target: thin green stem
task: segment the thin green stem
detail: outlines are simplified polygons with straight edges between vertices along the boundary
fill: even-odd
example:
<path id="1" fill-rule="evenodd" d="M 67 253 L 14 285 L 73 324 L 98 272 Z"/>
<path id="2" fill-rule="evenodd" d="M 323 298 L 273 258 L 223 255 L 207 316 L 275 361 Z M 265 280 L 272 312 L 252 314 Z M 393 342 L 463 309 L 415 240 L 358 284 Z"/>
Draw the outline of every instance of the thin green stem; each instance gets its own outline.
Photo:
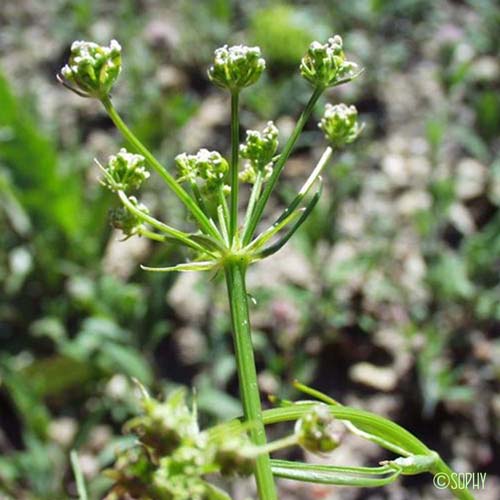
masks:
<path id="1" fill-rule="evenodd" d="M 225 271 L 232 322 L 234 342 L 239 379 L 242 404 L 246 421 L 251 422 L 250 435 L 254 444 L 258 446 L 265 446 L 267 443 L 265 430 L 262 420 L 262 412 L 251 335 L 248 304 L 245 282 L 245 271 L 246 263 L 233 257 L 225 265 Z M 264 453 L 257 456 L 255 473 L 259 499 L 264 500 L 277 500 L 276 490 L 268 453 Z"/>
<path id="2" fill-rule="evenodd" d="M 220 229 L 225 242 L 229 247 L 229 237 L 228 230 L 223 208 L 220 204 L 217 208 L 217 212 Z"/>
<path id="3" fill-rule="evenodd" d="M 219 240 L 221 239 L 216 227 L 203 212 L 189 195 L 180 185 L 176 180 L 156 159 L 148 149 L 144 146 L 123 121 L 114 107 L 109 97 L 102 98 L 102 103 L 109 116 L 115 125 L 120 131 L 128 142 L 144 157 L 182 202 L 195 218 L 204 232 Z"/>
<path id="4" fill-rule="evenodd" d="M 143 228 L 139 228 L 137 232 L 138 235 L 159 242 L 165 242 L 169 240 L 166 236 L 158 234 Z"/>
<path id="5" fill-rule="evenodd" d="M 202 196 L 199 188 L 195 181 L 190 181 L 190 186 L 196 201 L 201 210 L 208 216 L 208 211 L 205 203 Z"/>
<path id="6" fill-rule="evenodd" d="M 81 469 L 79 461 L 77 452 L 73 449 L 70 454 L 70 458 L 74 475 L 75 477 L 79 499 L 80 500 L 87 500 L 88 498 L 84 478 Z"/>
<path id="7" fill-rule="evenodd" d="M 188 234 L 174 228 L 144 213 L 131 203 L 127 195 L 122 191 L 118 191 L 117 193 L 120 200 L 125 207 L 138 218 L 142 221 L 149 224 L 160 231 L 194 249 L 203 253 L 208 253 L 212 255 L 207 249 L 190 239 Z"/>
<path id="8" fill-rule="evenodd" d="M 245 234 L 252 217 L 254 211 L 255 205 L 260 196 L 263 180 L 263 173 L 260 169 L 256 175 L 255 181 L 252 188 L 249 200 L 245 217 L 245 220 L 243 228 L 243 234 Z"/>
<path id="9" fill-rule="evenodd" d="M 313 110 L 316 103 L 324 90 L 322 87 L 317 87 L 312 94 L 293 131 L 275 165 L 271 176 L 255 208 L 255 210 L 247 229 L 243 236 L 243 245 L 247 245 L 253 237 L 256 227 L 260 220 L 271 194 L 274 189 L 280 174 L 284 167 L 290 155 L 297 140 L 309 118 Z"/>
<path id="10" fill-rule="evenodd" d="M 379 444 L 384 447 L 384 443 L 391 444 L 387 448 L 391 450 L 396 447 L 404 452 L 403 456 L 420 455 L 430 455 L 434 453 L 417 438 L 397 424 L 384 418 L 369 412 L 336 404 L 329 407 L 331 414 L 338 419 L 351 422 L 358 429 L 373 436 L 381 438 Z M 262 415 L 263 421 L 265 425 L 298 419 L 305 415 L 314 407 L 315 403 L 306 402 L 265 411 Z M 449 488 L 455 497 L 461 500 L 474 500 L 474 497 L 465 486 L 459 484 L 453 472 L 440 457 L 430 471 L 433 475 L 444 474 Z"/>
<path id="11" fill-rule="evenodd" d="M 291 435 L 278 439 L 269 443 L 265 447 L 260 447 L 256 450 L 260 453 L 270 453 L 284 449 L 292 446 L 296 446 L 298 443 L 298 438 L 295 434 L 291 434 Z"/>
<path id="12" fill-rule="evenodd" d="M 297 195 L 281 215 L 278 219 L 279 222 L 285 218 L 298 207 L 303 199 L 308 193 L 313 185 L 319 177 L 330 159 L 333 152 L 333 148 L 328 147 L 324 152 L 321 157 L 313 171 L 299 191 Z"/>
<path id="13" fill-rule="evenodd" d="M 219 207 L 218 207 L 219 223 L 221 227 L 222 234 L 225 239 L 228 246 L 229 246 L 230 242 L 228 226 L 229 226 L 229 210 L 227 202 L 223 184 L 220 184 L 218 188 Z"/>
<path id="14" fill-rule="evenodd" d="M 231 155 L 230 178 L 231 183 L 230 214 L 230 230 L 229 228 L 230 242 L 232 243 L 237 232 L 238 224 L 238 206 L 239 170 L 238 166 L 239 152 L 239 97 L 239 92 L 234 90 L 231 94 Z"/>

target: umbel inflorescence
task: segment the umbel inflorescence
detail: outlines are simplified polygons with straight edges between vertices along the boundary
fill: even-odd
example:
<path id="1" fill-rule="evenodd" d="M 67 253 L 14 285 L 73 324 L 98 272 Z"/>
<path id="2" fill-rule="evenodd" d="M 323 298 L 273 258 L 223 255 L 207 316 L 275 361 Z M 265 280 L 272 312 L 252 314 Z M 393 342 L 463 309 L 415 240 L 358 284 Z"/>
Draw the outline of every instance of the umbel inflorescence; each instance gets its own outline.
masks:
<path id="1" fill-rule="evenodd" d="M 279 131 L 271 120 L 263 130 L 247 130 L 245 141 L 236 148 L 236 154 L 229 161 L 221 153 L 203 148 L 195 153 L 181 153 L 175 158 L 176 172 L 171 174 L 144 152 L 143 146 L 135 140 L 130 141 L 136 150 L 133 155 L 124 149 L 110 158 L 103 168 L 103 185 L 118 195 L 123 207 L 121 211 L 114 210 L 112 220 L 128 236 L 135 234 L 158 240 L 165 239 L 190 247 L 196 254 L 190 263 L 164 267 L 156 270 L 220 269 L 228 255 L 237 253 L 248 263 L 272 254 L 269 243 L 280 236 L 288 238 L 304 222 L 309 203 L 318 201 L 315 197 L 307 198 L 331 155 L 333 149 L 327 148 L 319 164 L 298 194 L 293 206 L 288 208 L 276 223 L 256 236 L 255 230 L 263 214 L 263 204 L 269 197 L 269 190 L 274 187 L 287 159 L 296 137 L 290 138 L 282 153 L 278 155 L 278 141 Z M 126 137 L 130 140 L 129 133 L 112 107 L 109 94 L 121 70 L 121 47 L 114 39 L 108 47 L 81 41 L 72 43 L 70 61 L 62 70 L 60 78 L 67 87 L 81 95 L 100 99 Z M 258 80 L 265 68 L 265 62 L 259 48 L 240 45 L 229 47 L 227 45 L 216 50 L 213 64 L 208 70 L 208 77 L 213 83 L 235 95 Z M 189 233 L 169 226 L 153 218 L 145 206 L 139 203 L 133 194 L 150 175 L 145 166 L 149 163 L 163 177 L 185 205 L 199 226 L 199 233 Z M 356 76 L 356 64 L 345 60 L 341 37 L 335 36 L 325 44 L 313 42 L 303 59 L 300 68 L 301 74 L 316 88 L 321 90 L 351 80 Z M 320 125 L 332 146 L 341 147 L 355 139 L 360 131 L 354 106 L 335 108 L 328 104 Z M 243 221 L 233 220 L 239 216 L 238 182 L 252 184 L 252 191 Z M 311 108 L 304 117 L 303 122 L 310 116 Z"/>
<path id="2" fill-rule="evenodd" d="M 230 496 L 207 480 L 211 474 L 218 473 L 225 476 L 254 474 L 259 500 L 277 500 L 274 477 L 321 483 L 369 487 L 389 484 L 402 474 L 414 474 L 422 472 L 442 473 L 450 477 L 451 471 L 442 460 L 415 437 L 395 424 L 373 414 L 346 407 L 317 391 L 298 384 L 297 388 L 320 402 L 300 401 L 295 403 L 276 399 L 280 407 L 262 412 L 252 344 L 245 273 L 248 266 L 279 251 L 310 215 L 321 194 L 321 175 L 334 151 L 353 142 L 362 130 L 355 106 L 327 104 L 319 126 L 329 144 L 296 195 L 276 219 L 262 226 L 266 207 L 297 141 L 317 102 L 326 89 L 351 81 L 360 73 L 356 64 L 346 59 L 341 38 L 336 34 L 325 43 L 313 42 L 300 62 L 300 73 L 313 88 L 312 94 L 293 131 L 280 148 L 279 131 L 271 120 L 261 130 L 248 130 L 240 145 L 238 109 L 240 93 L 260 79 L 266 65 L 259 48 L 240 45 L 218 48 L 207 75 L 211 81 L 229 94 L 231 105 L 231 155 L 205 148 L 176 155 L 174 168 L 164 168 L 126 125 L 112 104 L 110 93 L 121 71 L 121 47 L 114 39 L 108 47 L 82 41 L 72 43 L 70 59 L 58 77 L 65 86 L 81 96 L 100 100 L 109 116 L 131 147 L 131 153 L 123 148 L 103 165 L 97 162 L 103 172 L 101 183 L 118 197 L 120 205 L 111 212 L 112 224 L 123 232 L 125 237 L 140 236 L 165 244 L 182 245 L 189 250 L 190 260 L 176 265 L 144 269 L 159 272 L 204 270 L 223 271 L 227 286 L 244 421 L 234 420 L 203 431 L 198 426 L 196 408 L 188 408 L 183 391 L 175 392 L 163 404 L 151 398 L 143 388 L 142 414 L 128 423 L 125 429 L 136 436 L 137 444 L 123 451 L 108 476 L 114 482 L 106 499 L 175 500 L 230 500 Z M 270 452 L 297 444 L 314 453 L 331 453 L 339 444 L 339 436 L 332 426 L 334 419 L 349 431 L 400 456 L 377 467 L 342 467 L 308 464 L 271 459 Z M 196 227 L 190 231 L 174 227 L 157 219 L 137 197 L 137 191 L 150 175 L 148 168 L 155 170 L 182 204 Z M 270 443 L 266 439 L 265 425 L 295 420 L 295 430 L 291 435 Z M 240 184 L 248 184 L 250 192 L 243 207 L 239 194 Z M 468 500 L 472 498 L 465 488 L 452 488 L 456 497 Z"/>

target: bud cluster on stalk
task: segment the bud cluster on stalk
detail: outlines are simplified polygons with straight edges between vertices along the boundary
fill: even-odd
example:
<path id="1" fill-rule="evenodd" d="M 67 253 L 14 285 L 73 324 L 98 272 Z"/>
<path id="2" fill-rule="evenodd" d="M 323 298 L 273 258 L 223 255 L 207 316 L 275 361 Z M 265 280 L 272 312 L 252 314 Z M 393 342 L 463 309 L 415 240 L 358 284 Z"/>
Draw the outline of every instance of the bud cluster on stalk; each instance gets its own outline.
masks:
<path id="1" fill-rule="evenodd" d="M 230 46 L 226 45 L 215 50 L 215 55 L 213 64 L 208 71 L 208 75 L 211 81 L 216 85 L 222 88 L 228 89 L 232 92 L 237 92 L 255 83 L 259 79 L 265 68 L 265 61 L 262 57 L 260 48 L 241 45 Z"/>
<path id="2" fill-rule="evenodd" d="M 227 432 L 223 430 L 214 437 L 208 431 L 201 431 L 198 424 L 196 410 L 189 408 L 186 402 L 186 392 L 181 389 L 175 391 L 163 402 L 149 397 L 143 388 L 142 410 L 143 414 L 130 420 L 125 426 L 126 432 L 133 433 L 138 439 L 140 445 L 123 451 L 119 456 L 113 468 L 106 471 L 106 475 L 113 480 L 114 484 L 106 500 L 120 499 L 120 492 L 134 493 L 140 498 L 165 498 L 176 500 L 213 498 L 209 495 L 217 489 L 205 480 L 206 475 L 217 471 L 224 475 L 248 475 L 253 472 L 256 453 L 247 436 L 238 429 L 234 432 Z"/>
<path id="3" fill-rule="evenodd" d="M 313 453 L 327 453 L 332 451 L 340 445 L 339 435 L 333 427 L 334 419 L 329 410 L 325 405 L 319 404 L 313 408 L 314 409 L 296 422 L 295 432 L 298 443 L 306 450 Z"/>
<path id="4" fill-rule="evenodd" d="M 244 144 L 240 145 L 240 156 L 247 160 L 246 165 L 239 175 L 242 182 L 253 184 L 259 171 L 262 175 L 264 181 L 272 175 L 273 160 L 278 147 L 278 130 L 272 121 L 269 121 L 266 126 L 261 132 L 254 130 L 248 130 L 246 133 L 246 140 Z"/>
<path id="5" fill-rule="evenodd" d="M 113 192 L 120 191 L 128 192 L 139 189 L 144 181 L 148 179 L 150 174 L 146 167 L 145 159 L 142 155 L 130 153 L 124 147 L 115 155 L 110 156 L 106 165 L 103 169 L 104 176 L 101 181 L 102 184 Z"/>
<path id="6" fill-rule="evenodd" d="M 121 70 L 121 45 L 115 40 L 111 40 L 110 45 L 106 47 L 92 42 L 82 41 L 74 41 L 71 47 L 71 52 L 68 63 L 61 69 L 61 74 L 68 87 L 83 96 L 88 97 L 102 98 L 107 96 L 111 90 L 119 75 Z"/>
<path id="7" fill-rule="evenodd" d="M 302 76 L 313 85 L 317 87 L 324 88 L 334 86 L 344 82 L 346 79 L 353 78 L 358 67 L 356 63 L 346 60 L 343 48 L 343 43 L 342 38 L 338 35 L 328 39 L 327 43 L 323 44 L 316 41 L 312 42 L 306 54 L 302 59 L 300 69 Z"/>
<path id="8" fill-rule="evenodd" d="M 179 174 L 178 181 L 181 182 L 187 181 L 194 182 L 200 179 L 203 183 L 202 190 L 208 193 L 214 191 L 219 187 L 223 186 L 229 167 L 227 160 L 220 155 L 217 151 L 210 151 L 206 149 L 200 149 L 196 155 L 189 155 L 185 153 L 179 154 L 175 159 Z"/>
<path id="9" fill-rule="evenodd" d="M 352 105 L 348 106 L 342 103 L 335 105 L 326 104 L 324 115 L 318 126 L 324 133 L 327 140 L 331 142 L 334 146 L 341 147 L 354 141 L 358 137 L 362 130 L 363 126 L 358 123 L 358 113 L 356 107 Z"/>

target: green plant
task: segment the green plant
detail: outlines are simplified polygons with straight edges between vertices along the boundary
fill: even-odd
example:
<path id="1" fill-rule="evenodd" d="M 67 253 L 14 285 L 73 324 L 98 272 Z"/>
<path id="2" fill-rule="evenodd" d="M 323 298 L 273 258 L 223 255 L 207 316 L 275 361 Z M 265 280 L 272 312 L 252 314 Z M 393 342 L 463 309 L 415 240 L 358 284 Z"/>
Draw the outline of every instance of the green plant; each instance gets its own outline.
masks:
<path id="1" fill-rule="evenodd" d="M 163 403 L 153 400 L 141 386 L 143 414 L 129 422 L 127 428 L 139 438 L 142 446 L 126 449 L 109 475 L 116 482 L 107 498 L 120 499 L 129 495 L 143 499 L 228 499 L 228 495 L 206 480 L 206 475 L 216 472 L 226 475 L 254 473 L 260 499 L 277 499 L 274 476 L 319 483 L 367 487 L 388 484 L 400 476 L 428 472 L 450 476 L 452 472 L 437 454 L 396 424 L 376 415 L 344 406 L 323 394 L 298 383 L 296 387 L 320 402 L 300 401 L 295 403 L 277 400 L 278 408 L 263 412 L 258 391 L 245 278 L 247 267 L 279 251 L 310 215 L 321 195 L 321 174 L 335 150 L 355 140 L 363 128 L 357 123 L 357 111 L 353 106 L 327 105 L 320 127 L 330 143 L 302 187 L 283 212 L 272 224 L 256 235 L 266 207 L 289 157 L 320 96 L 329 88 L 349 82 L 359 75 L 356 64 L 346 60 L 341 37 L 335 35 L 325 45 L 314 41 L 300 63 L 300 73 L 313 87 L 312 94 L 292 133 L 278 155 L 278 131 L 271 121 L 262 132 L 249 130 L 244 145 L 239 145 L 239 97 L 244 88 L 256 82 L 266 67 L 258 47 L 235 46 L 218 48 L 208 74 L 213 83 L 227 91 L 231 98 L 231 157 L 229 162 L 220 153 L 203 149 L 194 155 L 184 153 L 175 158 L 179 174 L 177 178 L 163 167 L 127 126 L 114 108 L 109 93 L 119 75 L 121 67 L 121 48 L 115 40 L 106 48 L 90 42 L 74 42 L 68 64 L 61 71 L 60 81 L 78 95 L 99 99 L 110 117 L 132 147 L 136 154 L 122 150 L 102 167 L 102 184 L 116 194 L 123 207 L 113 215 L 113 222 L 128 237 L 136 235 L 160 242 L 182 245 L 195 254 L 189 262 L 160 268 L 142 267 L 153 272 L 189 271 L 221 272 L 225 276 L 230 307 L 244 421 L 230 421 L 202 432 L 198 426 L 196 407 L 188 408 L 183 392 L 175 392 Z M 397 454 L 401 458 L 381 463 L 379 467 L 340 467 L 313 465 L 270 459 L 271 451 L 298 444 L 314 452 L 332 451 L 339 443 L 331 427 L 335 418 L 351 432 Z M 184 205 L 197 227 L 196 232 L 180 230 L 156 219 L 132 194 L 148 177 L 146 164 L 152 167 Z M 268 443 L 264 426 L 284 421 L 296 421 L 295 431 L 287 437 Z M 252 185 L 244 219 L 240 225 L 240 185 L 243 181 Z M 471 499 L 470 493 L 461 486 L 452 490 L 457 498 Z M 248 161 L 243 171 L 239 167 L 240 157 Z"/>

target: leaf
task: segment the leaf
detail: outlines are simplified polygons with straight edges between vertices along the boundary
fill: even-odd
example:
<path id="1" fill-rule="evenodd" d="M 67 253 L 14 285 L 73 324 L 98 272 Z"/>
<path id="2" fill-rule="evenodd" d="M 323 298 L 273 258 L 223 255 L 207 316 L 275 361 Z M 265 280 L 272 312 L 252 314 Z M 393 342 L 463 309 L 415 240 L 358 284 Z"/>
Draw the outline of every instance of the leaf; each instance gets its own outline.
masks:
<path id="1" fill-rule="evenodd" d="M 317 192 L 302 212 L 300 217 L 283 237 L 273 245 L 262 250 L 258 255 L 259 258 L 264 258 L 269 256 L 279 251 L 290 239 L 293 235 L 301 226 L 307 219 L 318 202 L 321 196 L 322 188 L 322 183 Z"/>
<path id="2" fill-rule="evenodd" d="M 204 271 L 211 270 L 219 264 L 215 261 L 201 261 L 199 262 L 190 262 L 168 267 L 162 267 L 154 268 L 141 265 L 141 269 L 148 271 L 157 272 L 173 272 L 200 271 Z"/>
<path id="3" fill-rule="evenodd" d="M 283 478 L 313 483 L 327 484 L 343 486 L 368 487 L 379 487 L 393 482 L 397 479 L 401 472 L 387 467 L 367 468 L 357 467 L 344 467 L 313 465 L 309 464 L 283 461 L 285 460 L 271 460 L 272 471 L 274 475 Z"/>
<path id="4" fill-rule="evenodd" d="M 301 210 L 299 209 L 289 214 L 286 218 L 277 221 L 270 227 L 258 236 L 247 248 L 248 251 L 256 251 L 264 246 L 269 240 L 290 223 L 297 219 L 301 214 Z"/>

